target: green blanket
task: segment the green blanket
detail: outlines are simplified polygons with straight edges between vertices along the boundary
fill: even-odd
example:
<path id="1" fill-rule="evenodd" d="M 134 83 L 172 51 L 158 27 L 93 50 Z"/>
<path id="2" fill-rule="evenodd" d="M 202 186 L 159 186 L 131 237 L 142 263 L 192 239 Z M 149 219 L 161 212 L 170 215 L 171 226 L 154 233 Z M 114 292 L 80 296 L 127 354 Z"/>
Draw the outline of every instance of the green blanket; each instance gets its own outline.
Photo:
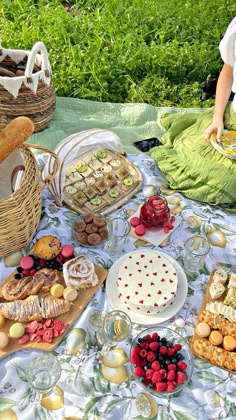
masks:
<path id="1" fill-rule="evenodd" d="M 217 204 L 226 205 L 227 208 L 235 207 L 236 201 L 236 161 L 223 156 L 204 140 L 204 130 L 210 123 L 212 119 L 213 109 L 210 109 L 200 114 L 192 113 L 181 115 L 171 114 L 162 116 L 161 123 L 163 128 L 167 130 L 161 140 L 163 145 L 152 149 L 150 154 L 156 161 L 160 169 L 167 179 L 171 189 L 183 192 L 189 198 L 212 204 Z M 226 128 L 236 130 L 236 115 L 229 104 L 226 109 L 224 123 Z"/>

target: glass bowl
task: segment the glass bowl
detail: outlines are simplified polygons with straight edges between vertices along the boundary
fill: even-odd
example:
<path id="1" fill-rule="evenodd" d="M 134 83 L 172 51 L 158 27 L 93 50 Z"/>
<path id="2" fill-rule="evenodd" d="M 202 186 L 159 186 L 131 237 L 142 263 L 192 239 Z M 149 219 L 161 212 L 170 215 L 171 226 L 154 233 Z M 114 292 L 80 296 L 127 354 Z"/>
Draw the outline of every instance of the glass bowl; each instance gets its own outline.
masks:
<path id="1" fill-rule="evenodd" d="M 72 228 L 72 235 L 78 244 L 78 245 L 89 248 L 94 248 L 99 246 L 105 243 L 108 239 L 108 221 L 105 217 L 100 214 L 84 213 L 85 214 L 78 215 L 78 216 L 75 222 L 73 223 Z M 94 244 L 90 243 L 85 239 L 86 242 L 81 242 L 82 238 L 82 236 L 80 241 L 80 234 L 82 234 L 83 233 L 87 233 L 88 235 L 95 234 L 100 236 L 101 238 L 100 242 L 96 243 L 96 241 L 95 240 Z M 80 232 L 77 231 L 81 228 L 82 230 L 83 225 L 83 221 L 85 224 L 84 229 L 88 229 L 88 225 L 93 225 L 94 229 L 92 228 L 89 232 L 91 233 L 88 233 L 84 230 Z M 99 224 L 98 220 L 99 221 L 102 221 L 106 224 L 103 226 L 96 226 L 95 224 Z M 103 230 L 104 226 L 106 229 L 107 235 L 103 238 L 104 234 L 105 234 Z M 89 220 L 90 215 L 93 219 L 87 223 L 86 220 Z M 75 224 L 77 224 L 77 230 L 75 228 Z M 94 224 L 94 222 L 94 218 L 96 218 L 96 220 Z M 102 229 L 102 233 L 98 230 Z"/>
<path id="2" fill-rule="evenodd" d="M 165 327 L 161 327 L 157 325 L 144 330 L 134 338 L 131 344 L 130 359 L 131 368 L 133 376 L 138 383 L 147 391 L 157 396 L 167 397 L 181 391 L 188 383 L 191 377 L 193 369 L 192 356 L 190 349 L 187 342 L 180 334 L 169 328 Z M 159 382 L 176 382 L 176 375 L 181 378 L 184 382 L 176 383 L 175 389 L 167 390 L 161 390 L 163 391 L 156 390 L 156 380 Z M 175 371 L 175 378 L 168 379 L 166 378 L 157 379 L 158 376 L 166 375 L 164 373 L 160 373 L 160 369 L 165 369 L 167 375 L 169 371 L 167 366 L 170 364 L 176 365 L 176 369 L 170 369 Z M 160 347 L 170 348 L 177 344 L 181 344 L 181 349 L 177 351 L 172 355 L 164 355 L 159 353 Z M 135 362 L 144 363 L 143 360 L 146 361 L 145 368 L 143 367 L 141 371 L 137 371 Z M 142 343 L 147 342 L 146 340 L 143 340 L 146 336 L 151 337 L 147 349 L 141 347 Z M 151 378 L 152 372 L 146 373 L 148 369 L 161 374 L 156 376 L 153 383 Z M 152 358 L 150 355 L 149 360 L 144 356 L 146 352 L 142 352 L 142 358 L 139 351 L 153 352 Z M 187 366 L 183 371 L 177 365 L 178 361 L 184 362 Z M 151 341 L 158 343 L 158 347 L 156 350 L 154 344 L 150 348 Z M 182 371 L 187 376 L 183 380 L 183 375 L 177 373 Z M 156 361 L 159 362 L 160 368 L 156 362 L 155 367 L 151 364 Z M 158 338 L 153 337 L 154 332 L 158 334 Z M 144 376 L 137 376 L 136 371 L 139 375 L 145 372 Z M 169 385 L 169 389 L 174 387 L 175 385 Z M 138 360 L 136 355 L 134 354 L 138 354 Z M 155 356 L 155 359 L 151 359 Z M 144 347 L 148 344 L 143 345 Z"/>

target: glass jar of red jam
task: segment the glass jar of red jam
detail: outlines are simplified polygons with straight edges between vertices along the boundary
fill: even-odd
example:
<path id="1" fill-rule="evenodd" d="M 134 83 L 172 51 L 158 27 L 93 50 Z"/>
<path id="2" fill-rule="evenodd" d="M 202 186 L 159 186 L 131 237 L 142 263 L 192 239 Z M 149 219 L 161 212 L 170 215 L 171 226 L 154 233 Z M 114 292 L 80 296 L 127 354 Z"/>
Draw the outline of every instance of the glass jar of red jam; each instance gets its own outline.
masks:
<path id="1" fill-rule="evenodd" d="M 150 197 L 146 203 L 141 207 L 140 214 L 140 219 L 142 224 L 149 228 L 156 227 L 162 227 L 168 222 L 170 215 L 170 211 L 168 207 L 168 204 L 166 200 L 163 196 L 162 196 L 155 195 Z"/>

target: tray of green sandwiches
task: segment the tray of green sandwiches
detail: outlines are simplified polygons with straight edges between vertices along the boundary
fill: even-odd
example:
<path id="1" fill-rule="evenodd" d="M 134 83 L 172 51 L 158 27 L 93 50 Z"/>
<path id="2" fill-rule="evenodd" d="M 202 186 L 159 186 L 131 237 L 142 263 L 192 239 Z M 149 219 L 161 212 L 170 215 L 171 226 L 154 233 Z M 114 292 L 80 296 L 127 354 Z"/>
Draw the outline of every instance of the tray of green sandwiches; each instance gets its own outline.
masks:
<path id="1" fill-rule="evenodd" d="M 106 215 L 123 205 L 141 188 L 142 182 L 142 175 L 135 165 L 131 162 L 123 155 L 108 149 L 98 149 L 94 148 L 93 152 L 89 152 L 76 158 L 65 170 L 63 186 L 63 202 L 73 210 L 81 214 L 90 212 Z"/>

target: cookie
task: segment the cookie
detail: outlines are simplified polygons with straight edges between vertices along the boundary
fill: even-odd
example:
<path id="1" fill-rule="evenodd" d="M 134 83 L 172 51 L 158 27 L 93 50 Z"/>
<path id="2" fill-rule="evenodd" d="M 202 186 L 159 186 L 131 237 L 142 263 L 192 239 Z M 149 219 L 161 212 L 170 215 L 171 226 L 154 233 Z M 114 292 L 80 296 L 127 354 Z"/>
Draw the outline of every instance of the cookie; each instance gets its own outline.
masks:
<path id="1" fill-rule="evenodd" d="M 52 235 L 46 235 L 37 240 L 33 248 L 33 252 L 35 256 L 42 259 L 49 260 L 53 259 L 60 253 L 61 247 L 61 241 L 56 237 Z"/>

